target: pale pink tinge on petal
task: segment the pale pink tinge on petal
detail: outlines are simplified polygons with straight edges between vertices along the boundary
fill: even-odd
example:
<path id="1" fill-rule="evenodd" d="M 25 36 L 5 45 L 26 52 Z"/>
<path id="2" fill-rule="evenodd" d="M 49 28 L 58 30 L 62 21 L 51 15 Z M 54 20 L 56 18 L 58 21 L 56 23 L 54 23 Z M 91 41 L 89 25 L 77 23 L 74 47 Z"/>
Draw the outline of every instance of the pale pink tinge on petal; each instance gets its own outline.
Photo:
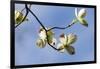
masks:
<path id="1" fill-rule="evenodd" d="M 63 34 L 59 36 L 61 37 L 59 39 L 62 44 L 66 44 L 66 39 L 67 41 L 66 36 L 67 35 Z"/>

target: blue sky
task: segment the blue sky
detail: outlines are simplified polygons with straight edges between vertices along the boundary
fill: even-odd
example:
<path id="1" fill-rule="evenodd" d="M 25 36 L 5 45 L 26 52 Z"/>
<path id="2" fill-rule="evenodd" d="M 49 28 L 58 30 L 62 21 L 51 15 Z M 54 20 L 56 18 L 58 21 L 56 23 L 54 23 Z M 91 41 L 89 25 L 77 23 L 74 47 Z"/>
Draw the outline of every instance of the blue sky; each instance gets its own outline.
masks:
<path id="1" fill-rule="evenodd" d="M 56 63 L 65 63 L 72 62 L 89 61 L 93 61 L 94 59 L 94 8 L 86 8 L 87 12 L 87 14 L 85 18 L 87 21 L 89 26 L 87 28 L 82 25 L 79 23 L 78 23 L 67 29 L 63 30 L 53 30 L 55 33 L 55 37 L 57 38 L 63 33 L 67 34 L 72 33 L 76 34 L 78 36 L 78 40 L 71 46 L 74 46 L 76 51 L 75 55 L 69 55 L 67 52 L 63 53 L 58 52 L 50 47 L 49 45 L 45 45 L 47 46 L 44 48 L 38 48 L 36 44 L 36 40 L 40 37 L 38 35 L 38 31 L 40 27 L 40 26 L 36 19 L 29 13 L 28 17 L 29 21 L 23 22 L 23 24 L 22 24 L 15 29 L 15 64 L 18 65 L 30 65 L 39 64 Z M 64 27 L 68 25 L 75 17 L 75 15 L 74 11 L 75 7 L 66 7 L 54 6 L 36 5 L 32 5 L 31 9 L 37 16 L 42 22 L 46 27 L 52 27 L 57 26 Z M 16 4 L 15 7 L 15 9 L 20 11 L 20 10 L 24 8 L 24 5 L 22 4 Z M 81 9 L 80 7 L 79 9 Z M 59 44 L 59 41 L 58 42 Z"/>

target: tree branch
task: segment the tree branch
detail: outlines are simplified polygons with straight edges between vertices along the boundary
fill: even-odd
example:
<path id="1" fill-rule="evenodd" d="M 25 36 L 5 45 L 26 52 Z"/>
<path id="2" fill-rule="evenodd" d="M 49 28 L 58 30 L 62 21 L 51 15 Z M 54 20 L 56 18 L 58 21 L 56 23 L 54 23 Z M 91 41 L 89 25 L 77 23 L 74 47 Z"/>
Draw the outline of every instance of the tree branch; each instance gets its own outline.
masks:
<path id="1" fill-rule="evenodd" d="M 35 14 L 26 6 L 26 8 L 36 19 L 42 27 L 45 31 L 47 29 L 45 27 Z"/>
<path id="2" fill-rule="evenodd" d="M 62 29 L 60 30 L 66 29 L 70 27 L 76 23 L 72 22 L 67 26 L 65 27 L 53 27 L 47 30 L 49 31 L 55 29 Z"/>

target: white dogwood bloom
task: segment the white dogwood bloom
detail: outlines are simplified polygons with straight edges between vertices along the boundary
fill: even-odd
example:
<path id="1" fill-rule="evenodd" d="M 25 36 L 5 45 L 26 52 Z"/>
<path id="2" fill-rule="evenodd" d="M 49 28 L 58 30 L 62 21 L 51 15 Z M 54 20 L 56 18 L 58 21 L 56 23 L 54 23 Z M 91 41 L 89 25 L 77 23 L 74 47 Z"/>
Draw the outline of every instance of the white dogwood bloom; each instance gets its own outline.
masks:
<path id="1" fill-rule="evenodd" d="M 55 45 L 56 43 L 56 39 L 54 38 L 54 34 L 51 30 L 47 32 L 47 34 L 46 36 L 46 32 L 42 27 L 39 31 L 39 36 L 41 40 L 41 42 L 40 40 L 38 45 L 38 42 L 37 43 L 38 46 L 40 43 L 44 48 L 44 44 L 45 46 L 47 42 L 47 38 L 48 38 L 48 42 L 52 45 Z M 47 36 L 48 35 L 48 37 Z"/>
<path id="2" fill-rule="evenodd" d="M 86 10 L 87 9 L 83 8 L 78 12 L 78 10 L 79 9 L 75 8 L 75 14 L 77 19 L 75 20 L 77 20 L 83 25 L 87 27 L 88 27 L 88 23 L 87 22 L 84 18 L 86 15 Z"/>
<path id="3" fill-rule="evenodd" d="M 64 34 L 60 35 L 60 40 L 59 38 L 60 42 L 57 47 L 57 48 L 61 50 L 58 51 L 62 52 L 65 52 L 66 50 L 71 54 L 75 53 L 74 52 L 74 48 L 70 45 L 73 44 L 75 41 L 76 43 L 77 37 L 77 36 L 71 33 L 71 34 L 66 35 Z"/>
<path id="4" fill-rule="evenodd" d="M 23 18 L 25 17 L 22 12 L 18 11 L 15 10 L 15 24 L 20 24 L 18 23 L 22 22 Z M 28 19 L 23 20 L 26 21 L 28 21 Z"/>

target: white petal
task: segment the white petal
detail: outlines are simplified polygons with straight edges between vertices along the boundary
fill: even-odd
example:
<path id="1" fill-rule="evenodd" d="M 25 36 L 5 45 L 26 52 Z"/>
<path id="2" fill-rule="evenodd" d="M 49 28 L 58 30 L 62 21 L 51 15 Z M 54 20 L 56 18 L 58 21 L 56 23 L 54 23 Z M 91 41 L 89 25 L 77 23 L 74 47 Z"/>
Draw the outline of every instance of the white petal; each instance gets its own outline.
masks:
<path id="1" fill-rule="evenodd" d="M 77 18 L 78 14 L 78 8 L 75 8 L 75 15 Z"/>
<path id="2" fill-rule="evenodd" d="M 78 14 L 79 15 L 77 16 L 82 18 L 86 16 L 86 8 L 85 10 L 84 8 L 80 10 Z"/>
<path id="3" fill-rule="evenodd" d="M 36 45 L 40 48 L 44 48 L 46 46 L 46 42 L 41 39 L 38 39 L 36 43 Z"/>
<path id="4" fill-rule="evenodd" d="M 57 45 L 57 49 L 62 49 L 60 50 L 58 51 L 62 53 L 64 52 L 65 52 L 65 51 L 64 47 L 62 43 L 60 43 Z"/>
<path id="5" fill-rule="evenodd" d="M 62 34 L 62 36 L 61 34 L 59 39 L 62 44 L 66 44 L 67 38 L 66 40 L 66 35 Z"/>
<path id="6" fill-rule="evenodd" d="M 72 33 L 67 36 L 68 38 L 67 45 L 73 44 L 75 41 L 76 43 L 77 37 L 75 34 Z"/>
<path id="7" fill-rule="evenodd" d="M 17 19 L 20 14 L 19 12 L 15 10 L 15 21 Z"/>
<path id="8" fill-rule="evenodd" d="M 46 34 L 44 30 L 39 33 L 40 38 L 44 40 L 45 38 L 46 40 Z"/>

